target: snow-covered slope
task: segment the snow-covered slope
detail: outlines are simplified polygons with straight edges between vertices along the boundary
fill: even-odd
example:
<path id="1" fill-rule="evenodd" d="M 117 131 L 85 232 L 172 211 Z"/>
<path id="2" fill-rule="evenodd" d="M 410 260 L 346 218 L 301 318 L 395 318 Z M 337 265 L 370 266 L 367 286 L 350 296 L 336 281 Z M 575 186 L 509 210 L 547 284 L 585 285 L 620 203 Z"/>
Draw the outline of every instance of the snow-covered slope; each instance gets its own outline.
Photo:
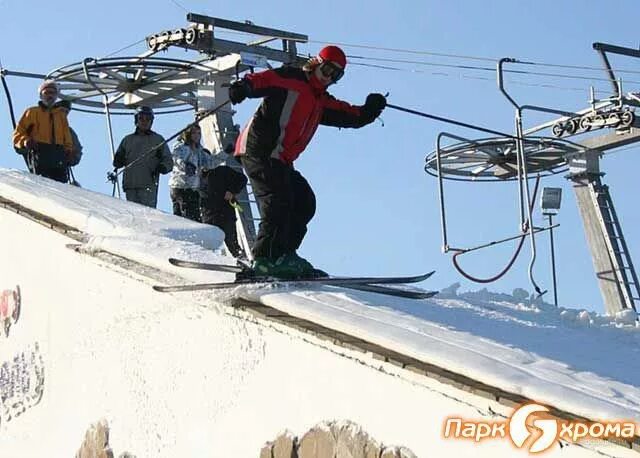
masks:
<path id="1" fill-rule="evenodd" d="M 525 295 L 514 296 L 486 292 L 457 294 L 453 288 L 433 299 L 420 301 L 394 298 L 324 286 L 298 288 L 245 286 L 229 291 L 183 296 L 213 304 L 222 303 L 232 295 L 260 302 L 285 312 L 358 337 L 428 363 L 439 366 L 495 387 L 592 419 L 631 419 L 640 423 L 640 331 L 633 316 L 605 317 L 584 311 L 568 310 L 529 300 Z M 231 275 L 175 268 L 165 260 L 170 256 L 205 261 L 234 263 L 221 255 L 222 234 L 215 228 L 191 222 L 139 206 L 16 171 L 0 169 L 0 196 L 84 232 L 88 249 L 104 250 L 158 269 L 187 281 L 230 281 Z M 123 307 L 133 307 L 127 313 L 137 332 L 142 332 L 157 344 L 164 333 L 170 340 L 179 334 L 180 326 L 194 319 L 198 312 L 187 312 L 184 316 L 166 309 L 174 299 L 171 295 L 143 294 L 150 290 L 126 283 L 122 290 L 135 290 L 136 300 L 119 295 Z M 103 281 L 87 276 L 96 269 L 87 267 L 87 272 L 75 271 L 60 274 L 79 278 L 77 296 L 86 287 L 91 296 L 114 293 L 106 288 L 119 284 L 112 278 Z M 123 319 L 112 309 L 105 311 L 105 320 L 117 328 L 114 334 L 103 328 L 103 337 L 141 344 L 115 325 Z M 209 345 L 212 341 L 224 346 L 224 341 L 202 328 L 188 340 L 189 345 Z M 247 361 L 235 361 L 243 375 L 261 358 L 247 342 Z M 43 247 L 29 247 L 7 247 L 14 257 L 20 252 L 37 263 Z M 4 269 L 0 289 L 25 280 L 11 276 L 11 270 Z M 69 255 L 58 254 L 64 267 L 73 266 L 80 255 L 67 250 Z M 126 363 L 111 361 L 125 374 L 121 384 L 136 374 L 130 372 Z M 11 224 L 0 221 L 0 235 L 10 227 L 14 233 L 19 222 L 14 215 Z M 159 356 L 144 345 L 139 351 L 154 361 Z M 183 400 L 200 412 L 197 402 L 187 399 L 190 393 L 180 391 Z M 174 313 L 175 328 L 158 317 Z M 192 367 L 181 362 L 176 366 L 194 376 Z M 436 274 L 428 283 L 429 288 L 439 287 Z M 148 386 L 150 400 L 159 387 Z M 152 370 L 156 363 L 147 362 L 145 367 Z M 19 265 L 27 269 L 28 262 L 23 259 Z M 90 368 L 96 364 L 81 358 Z M 242 394 L 226 393 L 234 399 Z M 401 432 L 394 438 L 406 440 Z M 88 413 L 81 420 L 92 421 Z M 159 420 L 146 418 L 158 425 Z M 14 240 L 21 236 L 11 233 Z"/>

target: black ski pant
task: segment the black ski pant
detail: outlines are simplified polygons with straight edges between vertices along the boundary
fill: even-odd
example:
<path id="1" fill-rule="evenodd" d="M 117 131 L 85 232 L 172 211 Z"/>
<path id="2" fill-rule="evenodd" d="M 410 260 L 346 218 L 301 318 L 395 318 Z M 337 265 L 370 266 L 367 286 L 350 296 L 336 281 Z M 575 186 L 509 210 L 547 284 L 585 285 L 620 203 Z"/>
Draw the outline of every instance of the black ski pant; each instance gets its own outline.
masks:
<path id="1" fill-rule="evenodd" d="M 314 216 L 316 208 L 316 202 L 315 195 L 306 179 L 292 167 L 275 158 L 261 158 L 245 154 L 242 158 L 242 163 L 249 178 L 260 211 L 261 219 L 255 244 L 252 249 L 254 257 L 266 257 L 274 260 L 283 254 L 296 251 L 300 246 L 307 231 L 307 225 Z"/>
<path id="2" fill-rule="evenodd" d="M 69 179 L 69 174 L 67 168 L 54 168 L 50 169 L 41 169 L 37 171 L 37 175 L 39 175 L 63 183 L 68 183 Z"/>
<path id="3" fill-rule="evenodd" d="M 198 190 L 177 188 L 170 188 L 170 195 L 172 202 L 173 210 L 173 214 L 179 216 L 195 221 L 199 222 L 201 221 L 200 210 L 200 196 Z"/>
<path id="4" fill-rule="evenodd" d="M 30 150 L 26 150 L 25 154 L 25 158 L 30 172 L 59 182 L 66 183 L 69 181 L 69 175 L 68 168 L 66 164 L 65 155 L 62 146 L 42 143 L 38 143 L 37 148 Z"/>
<path id="5" fill-rule="evenodd" d="M 201 200 L 201 204 L 202 222 L 213 225 L 221 229 L 225 235 L 225 243 L 227 248 L 232 255 L 237 258 L 241 256 L 242 250 L 238 240 L 238 236 L 236 226 L 236 215 L 235 210 L 225 198 L 225 193 L 230 192 L 234 195 L 240 193 L 247 183 L 247 178 L 241 173 L 228 166 L 219 166 L 214 169 L 207 171 L 204 175 L 204 179 L 206 184 L 205 191 Z"/>
<path id="6" fill-rule="evenodd" d="M 125 188 L 124 190 L 126 197 L 127 201 L 133 202 L 152 208 L 156 208 L 157 204 L 157 198 L 158 190 L 157 185 L 152 185 L 142 188 Z"/>
<path id="7" fill-rule="evenodd" d="M 225 235 L 225 244 L 230 253 L 237 258 L 241 255 L 242 251 L 241 246 L 239 245 L 236 227 L 236 217 L 234 208 L 226 201 L 223 198 L 219 205 L 213 207 L 204 207 L 201 209 L 202 215 L 202 222 L 206 224 L 214 225 L 223 231 Z"/>

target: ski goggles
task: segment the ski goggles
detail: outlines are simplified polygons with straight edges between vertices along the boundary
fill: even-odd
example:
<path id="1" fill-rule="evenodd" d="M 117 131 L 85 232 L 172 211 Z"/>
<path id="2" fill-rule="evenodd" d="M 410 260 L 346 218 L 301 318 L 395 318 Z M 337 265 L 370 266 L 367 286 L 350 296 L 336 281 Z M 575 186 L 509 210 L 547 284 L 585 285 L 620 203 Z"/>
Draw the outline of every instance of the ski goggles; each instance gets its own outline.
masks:
<path id="1" fill-rule="evenodd" d="M 334 63 L 330 61 L 325 61 L 320 64 L 320 71 L 324 77 L 330 78 L 334 83 L 340 80 L 344 76 L 344 71 L 341 67 Z"/>

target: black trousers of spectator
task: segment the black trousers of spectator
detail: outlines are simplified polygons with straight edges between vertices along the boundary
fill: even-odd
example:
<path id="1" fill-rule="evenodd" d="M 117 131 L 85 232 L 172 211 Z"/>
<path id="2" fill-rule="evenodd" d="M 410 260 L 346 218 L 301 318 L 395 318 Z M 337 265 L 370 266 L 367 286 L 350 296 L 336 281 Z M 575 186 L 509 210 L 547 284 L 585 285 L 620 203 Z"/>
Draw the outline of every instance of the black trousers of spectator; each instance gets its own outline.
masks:
<path id="1" fill-rule="evenodd" d="M 179 216 L 187 218 L 191 220 L 199 222 L 201 221 L 200 208 L 200 196 L 198 190 L 177 188 L 170 188 L 170 195 L 172 202 L 173 210 L 173 214 Z"/>
<path id="2" fill-rule="evenodd" d="M 205 173 L 206 185 L 206 197 L 203 197 L 201 204 L 202 222 L 208 224 L 214 225 L 222 230 L 225 235 L 225 243 L 230 253 L 237 258 L 242 254 L 242 250 L 238 240 L 236 225 L 236 215 L 235 210 L 224 197 L 227 192 L 234 194 L 238 194 L 246 186 L 247 178 L 241 173 L 228 166 L 220 166 Z"/>
<path id="3" fill-rule="evenodd" d="M 314 216 L 316 208 L 316 202 L 315 195 L 306 179 L 292 167 L 275 158 L 260 158 L 249 155 L 244 155 L 241 160 L 251 183 L 254 195 L 258 203 L 261 219 L 255 244 L 252 250 L 254 257 L 266 257 L 272 259 L 276 259 L 283 254 L 295 251 L 299 248 L 307 231 L 307 225 Z"/>
<path id="4" fill-rule="evenodd" d="M 213 225 L 221 229 L 225 235 L 225 244 L 232 255 L 237 258 L 241 255 L 242 251 L 241 247 L 238 241 L 235 210 L 233 208 L 228 202 L 223 200 L 218 208 L 214 209 L 210 208 L 202 208 L 202 223 Z"/>
<path id="5" fill-rule="evenodd" d="M 63 183 L 68 183 L 69 179 L 68 168 L 52 168 L 50 169 L 43 169 L 37 170 L 36 174 Z"/>
<path id="6" fill-rule="evenodd" d="M 25 159 L 31 172 L 44 177 L 52 179 L 59 182 L 66 183 L 70 180 L 63 147 L 59 145 L 39 143 L 35 150 L 27 150 Z"/>

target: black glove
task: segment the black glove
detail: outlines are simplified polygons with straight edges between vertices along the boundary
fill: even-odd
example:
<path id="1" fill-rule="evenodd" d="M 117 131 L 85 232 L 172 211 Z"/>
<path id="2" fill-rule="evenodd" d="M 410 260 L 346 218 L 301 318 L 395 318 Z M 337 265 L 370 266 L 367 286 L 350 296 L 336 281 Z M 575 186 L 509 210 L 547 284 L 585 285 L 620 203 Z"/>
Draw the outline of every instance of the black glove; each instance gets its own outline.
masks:
<path id="1" fill-rule="evenodd" d="M 167 168 L 167 166 L 165 164 L 161 163 L 156 167 L 155 172 L 157 174 L 166 174 L 172 171 L 172 168 Z"/>
<path id="2" fill-rule="evenodd" d="M 366 99 L 365 105 L 365 109 L 371 113 L 376 115 L 376 118 L 386 106 L 387 102 L 385 96 L 379 93 L 370 93 Z"/>
<path id="3" fill-rule="evenodd" d="M 242 102 L 248 95 L 248 89 L 247 85 L 248 83 L 244 80 L 240 80 L 231 84 L 228 91 L 229 99 L 234 105 Z"/>

